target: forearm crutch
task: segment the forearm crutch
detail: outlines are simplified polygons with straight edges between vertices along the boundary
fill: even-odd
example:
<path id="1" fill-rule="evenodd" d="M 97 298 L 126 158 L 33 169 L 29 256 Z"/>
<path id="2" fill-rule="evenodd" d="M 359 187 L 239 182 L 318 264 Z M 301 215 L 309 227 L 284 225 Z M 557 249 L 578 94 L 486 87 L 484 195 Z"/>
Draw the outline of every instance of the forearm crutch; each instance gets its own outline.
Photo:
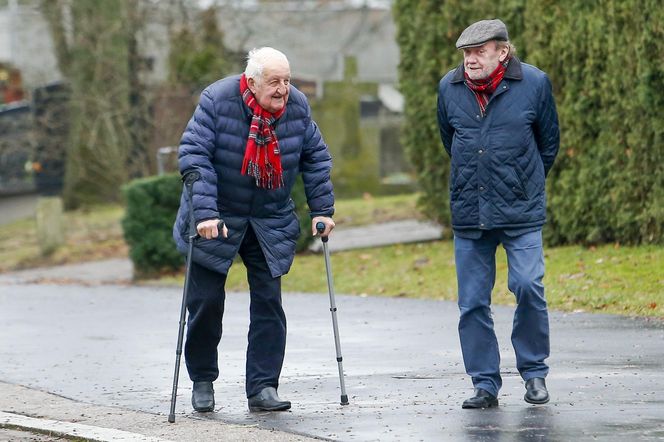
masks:
<path id="1" fill-rule="evenodd" d="M 337 311 L 334 292 L 330 258 L 328 246 L 328 236 L 321 236 L 321 239 L 324 253 L 327 277 L 329 297 L 330 301 L 330 308 L 332 319 L 336 352 L 336 357 L 338 364 L 338 368 L 340 381 L 341 395 L 341 405 L 348 405 L 349 403 L 345 388 L 341 349 L 337 318 Z M 325 231 L 325 224 L 322 222 L 318 222 L 315 227 L 320 235 Z"/>
<path id="2" fill-rule="evenodd" d="M 168 422 L 175 423 L 175 410 L 179 373 L 186 320 L 186 309 L 192 258 L 194 242 L 197 236 L 193 206 L 193 185 L 200 177 L 199 171 L 191 171 L 184 174 L 183 179 L 185 190 L 189 203 L 189 242 L 188 251 L 186 259 L 186 266 L 184 286 L 181 305 L 178 336 L 177 342 L 175 366 L 171 402 L 170 411 Z"/>

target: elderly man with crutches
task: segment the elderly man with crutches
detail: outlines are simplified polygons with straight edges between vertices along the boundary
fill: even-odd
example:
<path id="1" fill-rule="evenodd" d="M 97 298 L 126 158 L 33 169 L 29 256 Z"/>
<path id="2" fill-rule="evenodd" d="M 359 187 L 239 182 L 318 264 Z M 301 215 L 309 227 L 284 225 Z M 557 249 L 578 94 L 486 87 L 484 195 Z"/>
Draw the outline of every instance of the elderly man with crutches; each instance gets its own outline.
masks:
<path id="1" fill-rule="evenodd" d="M 312 221 L 312 235 L 317 233 L 316 224 L 323 223 L 322 236 L 327 236 L 333 228 L 334 198 L 330 175 L 332 160 L 317 125 L 311 118 L 310 108 L 304 95 L 290 84 L 290 68 L 286 55 L 272 48 L 266 47 L 250 51 L 244 74 L 224 78 L 207 87 L 201 94 L 200 101 L 183 135 L 179 151 L 179 167 L 183 176 L 195 170 L 200 176 L 191 186 L 191 202 L 184 191 L 174 227 L 174 236 L 178 249 L 185 254 L 189 248 L 190 223 L 194 221 L 199 239 L 193 244 L 186 306 L 190 314 L 184 352 L 187 369 L 193 384 L 192 405 L 197 412 L 213 411 L 215 406 L 213 383 L 218 377 L 217 347 L 221 338 L 226 276 L 236 255 L 240 255 L 247 270 L 251 301 L 246 368 L 246 392 L 250 411 L 281 411 L 290 409 L 291 403 L 279 398 L 277 391 L 285 352 L 286 320 L 281 301 L 281 276 L 288 272 L 294 258 L 299 226 L 290 194 L 297 175 L 302 174 Z M 193 221 L 189 220 L 190 206 L 193 211 Z"/>

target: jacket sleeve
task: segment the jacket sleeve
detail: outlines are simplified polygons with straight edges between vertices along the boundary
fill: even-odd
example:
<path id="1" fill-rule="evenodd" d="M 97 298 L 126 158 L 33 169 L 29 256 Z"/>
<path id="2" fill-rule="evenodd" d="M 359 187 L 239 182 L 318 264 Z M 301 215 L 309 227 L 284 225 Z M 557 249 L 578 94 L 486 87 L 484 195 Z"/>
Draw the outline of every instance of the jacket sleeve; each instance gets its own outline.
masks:
<path id="1" fill-rule="evenodd" d="M 437 116 L 441 139 L 444 147 L 450 158 L 452 154 L 451 147 L 452 149 L 452 142 L 454 134 L 454 128 L 450 124 L 447 115 L 446 109 L 443 101 L 444 89 L 443 80 L 440 81 L 437 104 Z"/>
<path id="2" fill-rule="evenodd" d="M 308 115 L 304 140 L 304 144 L 300 161 L 300 169 L 302 174 L 306 195 L 311 217 L 320 216 L 332 216 L 334 213 L 334 196 L 332 183 L 330 178 L 330 174 L 332 166 L 332 160 L 328 148 L 323 139 L 319 129 L 315 122 Z"/>
<path id="3" fill-rule="evenodd" d="M 193 200 L 194 216 L 197 223 L 209 219 L 219 218 L 217 206 L 217 176 L 212 161 L 215 150 L 215 133 L 214 124 L 215 118 L 214 103 L 207 88 L 201 95 L 199 103 L 182 136 L 178 152 L 179 171 L 182 175 L 191 170 L 197 170 L 200 174 L 200 179 L 193 184 Z"/>
<path id="4" fill-rule="evenodd" d="M 545 176 L 549 173 L 559 149 L 560 139 L 558 117 L 555 102 L 553 96 L 551 83 L 548 77 L 545 73 L 540 89 L 539 105 L 534 127 L 534 132 L 539 152 L 544 166 Z"/>

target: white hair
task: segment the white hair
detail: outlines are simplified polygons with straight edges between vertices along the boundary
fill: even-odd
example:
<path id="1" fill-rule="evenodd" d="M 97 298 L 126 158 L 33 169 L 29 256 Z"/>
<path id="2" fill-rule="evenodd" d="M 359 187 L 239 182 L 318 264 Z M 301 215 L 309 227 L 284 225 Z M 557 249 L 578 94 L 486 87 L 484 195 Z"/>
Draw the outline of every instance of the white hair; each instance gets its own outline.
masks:
<path id="1" fill-rule="evenodd" d="M 260 48 L 255 48 L 249 51 L 247 58 L 247 64 L 244 72 L 247 78 L 252 78 L 257 82 L 261 81 L 265 65 L 269 62 L 274 61 L 280 61 L 285 62 L 288 66 L 288 58 L 280 51 L 270 47 L 262 47 Z"/>

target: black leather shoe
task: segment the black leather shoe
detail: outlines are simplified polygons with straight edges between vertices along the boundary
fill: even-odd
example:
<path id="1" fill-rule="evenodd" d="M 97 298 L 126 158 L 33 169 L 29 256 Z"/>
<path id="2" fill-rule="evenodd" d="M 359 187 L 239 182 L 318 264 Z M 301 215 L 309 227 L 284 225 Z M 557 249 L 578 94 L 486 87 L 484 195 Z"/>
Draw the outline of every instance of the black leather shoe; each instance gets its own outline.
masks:
<path id="1" fill-rule="evenodd" d="M 215 405 L 213 383 L 210 381 L 193 382 L 192 397 L 192 405 L 195 411 L 202 412 L 209 412 L 213 411 Z"/>
<path id="2" fill-rule="evenodd" d="M 474 396 L 464 401 L 461 408 L 468 409 L 481 409 L 486 408 L 495 407 L 499 405 L 498 399 L 485 390 L 480 388 L 476 388 Z"/>
<path id="3" fill-rule="evenodd" d="M 549 400 L 549 394 L 545 382 L 545 378 L 532 378 L 527 381 L 525 385 L 526 389 L 526 393 L 524 396 L 524 400 L 529 403 L 534 404 L 546 404 Z"/>
<path id="4" fill-rule="evenodd" d="M 261 392 L 249 398 L 248 399 L 248 404 L 249 410 L 253 412 L 260 411 L 284 411 L 291 408 L 291 401 L 282 401 L 278 396 L 276 389 L 273 387 L 266 387 L 261 390 Z"/>

